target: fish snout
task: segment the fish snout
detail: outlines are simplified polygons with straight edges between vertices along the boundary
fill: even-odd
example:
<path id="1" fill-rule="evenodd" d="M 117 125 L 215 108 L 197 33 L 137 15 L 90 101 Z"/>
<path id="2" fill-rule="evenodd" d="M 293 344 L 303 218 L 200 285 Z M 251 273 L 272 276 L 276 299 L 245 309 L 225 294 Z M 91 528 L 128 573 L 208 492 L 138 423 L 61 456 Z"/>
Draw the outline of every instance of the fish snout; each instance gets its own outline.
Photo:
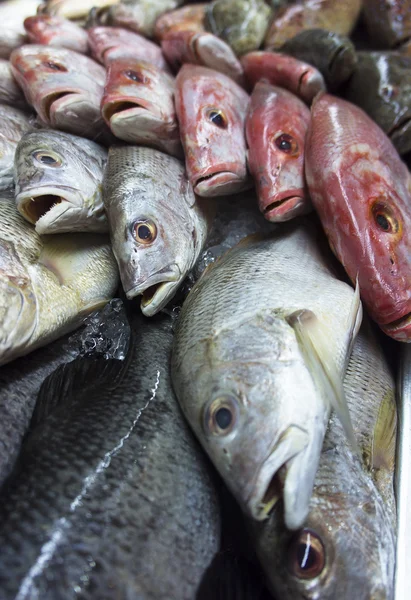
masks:
<path id="1" fill-rule="evenodd" d="M 246 176 L 246 173 L 238 172 L 238 169 L 234 170 L 218 170 L 218 166 L 208 170 L 204 175 L 197 176 L 193 182 L 194 192 L 200 196 L 209 197 L 232 194 L 252 187 L 252 180 Z"/>
<path id="2" fill-rule="evenodd" d="M 127 298 L 132 299 L 138 295 L 142 295 L 141 304 L 141 311 L 147 316 L 152 316 L 164 307 L 174 295 L 181 282 L 183 276 L 179 267 L 177 264 L 172 264 L 145 278 L 141 283 L 137 283 L 134 287 L 127 289 L 123 282 L 126 292 Z"/>
<path id="3" fill-rule="evenodd" d="M 265 200 L 260 200 L 259 204 L 260 210 L 268 221 L 273 222 L 282 222 L 287 221 L 301 215 L 306 214 L 312 210 L 312 206 L 308 199 L 304 189 L 296 189 L 292 190 L 287 190 L 279 194 L 276 194 Z"/>

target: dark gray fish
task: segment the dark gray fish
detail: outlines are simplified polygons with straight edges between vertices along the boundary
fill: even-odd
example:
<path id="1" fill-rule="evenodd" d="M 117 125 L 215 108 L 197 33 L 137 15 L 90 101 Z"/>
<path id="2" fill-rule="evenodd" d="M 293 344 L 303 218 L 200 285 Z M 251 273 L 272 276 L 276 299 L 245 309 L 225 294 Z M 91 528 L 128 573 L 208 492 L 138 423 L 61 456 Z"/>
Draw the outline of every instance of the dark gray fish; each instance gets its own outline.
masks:
<path id="1" fill-rule="evenodd" d="M 0 412 L 2 416 L 0 422 L 0 486 L 11 472 L 19 451 L 22 439 L 28 428 L 40 387 L 46 377 L 60 365 L 75 359 L 79 355 L 103 356 L 105 358 L 124 358 L 129 336 L 129 329 L 122 303 L 119 299 L 114 299 L 101 310 L 89 316 L 84 322 L 84 327 L 72 335 L 68 335 L 9 364 L 0 367 Z"/>
<path id="2" fill-rule="evenodd" d="M 401 55 L 391 52 L 357 52 L 358 64 L 345 90 L 345 97 L 362 108 L 383 130 L 390 138 L 399 153 L 404 154 L 411 151 L 411 57 Z"/>
<path id="3" fill-rule="evenodd" d="M 357 63 L 357 58 L 354 45 L 348 37 L 323 29 L 308 29 L 300 32 L 294 37 L 283 44 L 281 51 L 314 66 L 321 72 L 330 91 L 335 90 L 350 77 L 354 70 Z"/>
<path id="4" fill-rule="evenodd" d="M 172 336 L 172 320 L 166 314 L 147 320 L 139 313 L 132 316 L 132 346 L 125 361 L 99 361 L 83 358 L 61 367 L 45 381 L 39 396 L 39 403 L 48 402 L 49 397 L 57 397 L 60 403 L 28 438 L 21 456 L 21 467 L 0 501 L 0 543 L 2 550 L 0 569 L 0 586 L 3 600 L 40 598 L 44 600 L 192 600 L 204 573 L 220 546 L 220 518 L 216 495 L 205 460 L 181 414 L 171 388 L 169 365 Z"/>
<path id="5" fill-rule="evenodd" d="M 363 0 L 363 16 L 369 35 L 373 42 L 381 48 L 390 48 L 410 38 L 411 34 L 411 0 Z"/>

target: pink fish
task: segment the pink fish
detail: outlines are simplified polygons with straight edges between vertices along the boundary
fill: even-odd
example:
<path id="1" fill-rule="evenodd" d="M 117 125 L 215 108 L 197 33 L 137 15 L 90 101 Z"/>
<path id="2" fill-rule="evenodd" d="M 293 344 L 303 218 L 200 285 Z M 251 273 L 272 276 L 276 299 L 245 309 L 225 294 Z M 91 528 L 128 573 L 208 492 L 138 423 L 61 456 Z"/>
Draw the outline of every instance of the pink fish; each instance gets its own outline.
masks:
<path id="1" fill-rule="evenodd" d="M 39 45 L 27 45 L 13 51 L 10 60 L 13 74 L 23 90 L 27 100 L 34 108 L 43 122 L 55 128 L 94 139 L 103 134 L 106 128 L 100 113 L 100 105 L 105 79 L 105 69 L 91 59 L 79 53 L 63 48 Z"/>
<path id="2" fill-rule="evenodd" d="M 59 16 L 43 15 L 27 17 L 24 22 L 24 26 L 30 41 L 33 43 L 62 47 L 85 54 L 88 52 L 88 37 L 87 33 L 84 29 L 72 22 Z"/>
<path id="3" fill-rule="evenodd" d="M 324 93 L 313 102 L 312 115 L 306 139 L 306 175 L 310 193 L 314 206 L 318 212 L 332 249 L 343 265 L 353 283 L 358 279 L 362 299 L 370 314 L 386 334 L 400 341 L 411 341 L 411 215 L 410 176 L 408 171 L 388 137 L 360 108 L 346 101 Z"/>
<path id="4" fill-rule="evenodd" d="M 287 55 L 278 53 L 271 52 L 255 51 L 243 56 L 241 60 L 246 79 L 252 88 L 259 80 L 264 79 L 273 85 L 282 87 L 297 95 L 306 102 L 310 103 L 318 92 L 326 90 L 325 82 L 321 73 L 313 66 Z"/>
<path id="5" fill-rule="evenodd" d="M 275 222 L 286 221 L 312 210 L 304 178 L 304 149 L 305 137 L 310 118 L 310 111 L 302 101 L 284 89 L 272 86 L 266 82 L 261 81 L 254 87 L 246 119 L 246 136 L 248 149 L 248 162 L 251 174 L 254 178 L 258 196 L 260 210 L 267 220 Z"/>
<path id="6" fill-rule="evenodd" d="M 185 30 L 172 30 L 163 37 L 161 44 L 164 55 L 170 64 L 176 71 L 180 68 L 182 64 L 189 63 L 208 67 L 225 74 L 241 85 L 243 82 L 243 69 L 240 62 L 233 51 L 228 44 L 213 34 L 206 32 L 200 32 Z"/>
<path id="7" fill-rule="evenodd" d="M 227 76 L 205 67 L 186 64 L 179 71 L 176 81 L 175 99 L 177 116 L 180 124 L 180 133 L 185 153 L 187 173 L 195 192 L 201 196 L 215 196 L 232 194 L 253 185 L 247 173 L 244 124 L 249 98 L 245 91 Z"/>
<path id="8" fill-rule="evenodd" d="M 182 151 L 173 97 L 175 86 L 175 82 L 173 78 L 160 69 L 149 63 L 129 58 L 115 60 L 109 65 L 106 84 L 101 105 L 102 115 L 116 137 L 135 144 L 141 144 L 154 147 L 176 156 L 182 156 Z"/>
<path id="9" fill-rule="evenodd" d="M 126 58 L 132 58 L 151 63 L 159 68 L 169 72 L 170 70 L 168 65 L 159 46 L 153 42 L 136 33 L 117 27 L 110 27 L 98 26 L 89 29 L 88 33 L 89 37 L 89 42 L 94 58 L 107 66 L 114 60 Z"/>
<path id="10" fill-rule="evenodd" d="M 205 9 L 207 5 L 206 3 L 200 3 L 198 4 L 190 4 L 169 12 L 167 12 L 158 18 L 155 25 L 154 36 L 157 40 L 161 41 L 169 32 L 174 31 L 181 30 L 197 32 L 202 32 L 206 30 L 203 23 L 204 19 Z"/>

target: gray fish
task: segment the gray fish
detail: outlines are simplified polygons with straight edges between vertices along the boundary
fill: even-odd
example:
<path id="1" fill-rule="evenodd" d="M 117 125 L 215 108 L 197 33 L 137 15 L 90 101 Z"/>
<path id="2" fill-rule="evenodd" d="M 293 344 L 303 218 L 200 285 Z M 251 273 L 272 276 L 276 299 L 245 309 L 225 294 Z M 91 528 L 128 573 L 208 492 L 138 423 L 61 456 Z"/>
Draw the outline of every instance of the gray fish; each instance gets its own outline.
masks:
<path id="1" fill-rule="evenodd" d="M 23 135 L 33 127 L 33 119 L 26 113 L 18 109 L 11 106 L 0 104 L 0 191 L 13 187 L 14 183 L 13 169 L 15 153 L 17 148 L 18 143 Z"/>
<path id="2" fill-rule="evenodd" d="M 45 234 L 78 231 L 89 231 L 100 232 L 109 231 L 103 203 L 102 192 L 103 175 L 107 157 L 107 151 L 97 144 L 84 138 L 53 130 L 44 130 L 27 134 L 21 140 L 16 150 L 15 161 L 16 204 L 19 212 L 29 222 L 34 224 L 38 234 Z"/>
<path id="3" fill-rule="evenodd" d="M 0 59 L 0 104 L 7 104 L 16 108 L 28 109 L 28 106 L 25 99 L 24 94 L 14 78 L 12 74 L 10 63 L 8 60 Z"/>
<path id="4" fill-rule="evenodd" d="M 284 226 L 265 239 L 246 238 L 207 270 L 192 290 L 184 304 L 178 321 L 172 359 L 173 384 L 183 410 L 190 424 L 225 481 L 245 511 L 255 519 L 265 519 L 281 495 L 284 499 L 285 522 L 289 529 L 299 528 L 307 515 L 309 502 L 331 404 L 336 407 L 349 433 L 349 423 L 342 388 L 342 378 L 351 344 L 361 320 L 361 307 L 357 290 L 336 279 L 317 244 L 314 223 L 298 221 L 294 226 Z"/>
<path id="5" fill-rule="evenodd" d="M 102 18 L 104 24 L 119 26 L 142 34 L 148 37 L 153 37 L 156 20 L 164 13 L 174 10 L 183 3 L 183 0 L 123 0 L 121 3 L 115 4 L 106 11 L 101 11 L 99 18 Z"/>
<path id="6" fill-rule="evenodd" d="M 150 316 L 162 309 L 175 294 L 182 281 L 195 263 L 203 247 L 209 227 L 209 201 L 203 204 L 196 198 L 186 175 L 183 164 L 178 160 L 159 151 L 145 147 L 124 146 L 110 148 L 104 182 L 104 200 L 110 227 L 112 246 L 119 266 L 122 283 L 128 299 L 143 293 L 141 308 L 145 315 Z"/>
<path id="7" fill-rule="evenodd" d="M 118 298 L 107 304 L 103 309 L 86 318 L 80 330 L 37 350 L 25 357 L 20 358 L 7 365 L 0 366 L 0 412 L 2 416 L 0 423 L 1 450 L 0 455 L 0 487 L 11 471 L 17 457 L 23 437 L 28 428 L 40 387 L 46 377 L 54 371 L 59 365 L 83 355 L 108 358 L 124 358 L 130 333 L 128 323 L 122 303 Z"/>
<path id="8" fill-rule="evenodd" d="M 390 48 L 399 44 L 410 38 L 411 34 L 411 0 L 390 0 L 386 1 L 378 0 L 363 0 L 363 15 L 365 24 L 372 42 L 382 48 Z"/>
<path id="9" fill-rule="evenodd" d="M 310 511 L 302 529 L 293 535 L 283 527 L 280 509 L 276 508 L 268 521 L 263 523 L 249 522 L 259 556 L 274 594 L 282 600 L 389 600 L 393 599 L 395 555 L 395 505 L 393 485 L 396 429 L 396 412 L 394 379 L 384 354 L 369 324 L 365 323 L 356 339 L 344 382 L 344 388 L 360 453 L 356 458 L 347 443 L 340 423 L 332 416 L 326 435 L 310 504 Z"/>
<path id="10" fill-rule="evenodd" d="M 26 42 L 26 34 L 23 23 L 25 18 L 35 14 L 39 1 L 37 0 L 8 0 L 0 3 L 0 21 L 1 25 L 0 34 L 0 58 L 8 58 L 13 50 Z"/>
<path id="11" fill-rule="evenodd" d="M 3 194 L 0 198 L 0 253 L 1 257 L 0 272 L 0 365 L 8 362 L 54 340 L 79 326 L 85 316 L 105 305 L 113 296 L 118 286 L 118 273 L 116 263 L 106 236 L 95 234 L 59 234 L 46 239 L 39 236 L 32 225 L 26 222 L 16 210 L 14 199 Z"/>
<path id="12" fill-rule="evenodd" d="M 20 470 L 10 482 L 0 501 L 0 542 L 2 550 L 0 569 L 0 586 L 3 600 L 19 599 L 66 600 L 88 599 L 193 600 L 202 576 L 220 545 L 220 516 L 216 493 L 205 458 L 184 421 L 172 391 L 169 373 L 169 362 L 172 339 L 172 321 L 166 314 L 147 321 L 140 313 L 132 316 L 132 342 L 130 352 L 125 361 L 80 359 L 59 368 L 43 385 L 38 402 L 47 404 L 49 398 L 57 398 L 59 403 L 27 439 L 20 458 Z"/>

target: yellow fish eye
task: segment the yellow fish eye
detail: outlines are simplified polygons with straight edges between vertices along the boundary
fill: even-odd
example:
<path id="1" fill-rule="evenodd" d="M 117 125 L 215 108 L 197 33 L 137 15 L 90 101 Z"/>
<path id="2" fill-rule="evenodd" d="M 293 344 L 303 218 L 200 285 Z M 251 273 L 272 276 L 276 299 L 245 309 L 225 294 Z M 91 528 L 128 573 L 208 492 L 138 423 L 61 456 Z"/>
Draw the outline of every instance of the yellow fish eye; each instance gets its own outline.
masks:
<path id="1" fill-rule="evenodd" d="M 388 204 L 380 200 L 376 200 L 372 205 L 371 211 L 375 222 L 379 229 L 387 233 L 397 234 L 400 228 L 400 225 L 392 210 Z"/>
<path id="2" fill-rule="evenodd" d="M 291 573 L 297 578 L 306 580 L 315 578 L 319 576 L 323 570 L 326 562 L 325 557 L 325 548 L 319 536 L 314 532 L 308 529 L 303 529 L 293 537 L 288 550 L 288 567 Z"/>
<path id="3" fill-rule="evenodd" d="M 52 167 L 60 167 L 62 164 L 62 159 L 55 153 L 51 151 L 37 150 L 32 153 L 32 156 L 35 161 L 39 163 L 43 166 Z"/>
<path id="4" fill-rule="evenodd" d="M 213 108 L 212 108 L 207 111 L 207 118 L 215 125 L 221 129 L 226 129 L 228 125 L 228 122 L 226 117 L 224 113 L 221 109 Z"/>
<path id="5" fill-rule="evenodd" d="M 234 428 L 238 420 L 238 403 L 236 399 L 229 395 L 224 395 L 214 398 L 205 411 L 204 423 L 206 434 L 220 435 L 223 436 L 229 434 Z"/>
<path id="6" fill-rule="evenodd" d="M 276 137 L 274 141 L 277 148 L 281 151 L 288 155 L 295 156 L 299 154 L 299 147 L 297 142 L 294 137 L 287 133 L 282 133 Z"/>
<path id="7" fill-rule="evenodd" d="M 150 220 L 141 220 L 134 223 L 134 234 L 135 238 L 138 243 L 147 245 L 152 243 L 155 239 L 157 235 L 157 228 L 154 222 Z"/>

